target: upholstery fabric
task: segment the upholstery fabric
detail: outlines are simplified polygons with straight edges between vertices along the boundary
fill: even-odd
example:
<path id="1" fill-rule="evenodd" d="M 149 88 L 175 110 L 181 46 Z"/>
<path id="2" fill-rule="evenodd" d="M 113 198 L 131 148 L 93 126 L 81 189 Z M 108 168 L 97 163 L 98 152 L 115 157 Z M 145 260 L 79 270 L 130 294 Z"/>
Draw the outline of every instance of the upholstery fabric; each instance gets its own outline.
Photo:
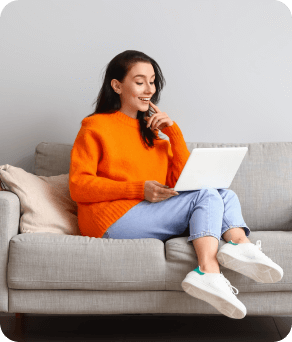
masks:
<path id="1" fill-rule="evenodd" d="M 9 191 L 0 191 L 0 312 L 8 312 L 8 297 L 7 274 L 7 269 L 9 254 L 9 247 L 10 241 L 12 237 L 16 236 L 20 233 L 19 228 L 20 206 L 20 202 L 17 195 Z"/>
<path id="2" fill-rule="evenodd" d="M 49 315 L 54 314 L 100 314 L 104 315 L 121 314 L 204 314 L 216 315 L 220 314 L 213 306 L 199 299 L 192 297 L 184 292 L 174 291 L 100 291 L 64 290 L 60 291 L 50 290 L 17 290 L 9 289 L 9 304 L 10 312 L 24 312 L 34 314 L 45 314 Z M 238 293 L 238 299 L 243 302 L 247 309 L 247 315 L 264 316 L 287 316 L 292 314 L 292 291 L 288 292 L 276 292 L 242 293 Z"/>
<path id="3" fill-rule="evenodd" d="M 53 289 L 124 291 L 170 290 L 183 291 L 181 284 L 186 274 L 198 266 L 198 260 L 193 246 L 187 243 L 187 237 L 173 238 L 164 243 L 160 240 L 152 238 L 142 239 L 106 239 L 78 236 L 68 236 L 52 234 L 21 234 L 12 238 L 10 245 L 8 271 L 8 288 L 28 290 Z M 251 232 L 250 239 L 255 244 L 257 239 L 261 239 L 263 251 L 284 269 L 283 279 L 279 283 L 267 284 L 257 283 L 252 279 L 221 266 L 221 270 L 238 290 L 242 292 L 292 291 L 292 232 L 279 231 L 275 232 L 259 232 Z M 220 241 L 219 248 L 226 242 Z"/>
<path id="4" fill-rule="evenodd" d="M 157 239 L 134 239 L 124 240 L 104 239 L 84 236 L 68 236 L 44 233 L 46 234 L 19 234 L 12 239 L 10 245 L 8 272 L 7 278 L 8 282 L 8 287 L 18 289 L 71 289 L 94 290 L 165 290 L 165 268 L 164 243 Z"/>

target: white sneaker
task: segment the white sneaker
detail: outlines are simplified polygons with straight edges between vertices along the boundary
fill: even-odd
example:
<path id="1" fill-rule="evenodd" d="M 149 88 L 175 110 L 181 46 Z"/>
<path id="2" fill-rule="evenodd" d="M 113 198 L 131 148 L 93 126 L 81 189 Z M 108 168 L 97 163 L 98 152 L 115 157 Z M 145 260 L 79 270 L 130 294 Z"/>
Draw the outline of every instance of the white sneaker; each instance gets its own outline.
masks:
<path id="1" fill-rule="evenodd" d="M 281 280 L 283 276 L 283 269 L 273 261 L 261 251 L 261 240 L 256 241 L 256 245 L 252 243 L 243 243 L 237 244 L 232 242 L 232 240 L 223 245 L 220 249 L 217 254 L 217 259 L 220 264 L 225 267 L 235 271 L 243 274 L 248 277 L 249 277 L 258 282 L 267 283 L 273 283 L 277 282 Z"/>
<path id="2" fill-rule="evenodd" d="M 196 269 L 188 273 L 186 277 L 182 282 L 181 285 L 184 291 L 190 295 L 197 298 L 209 303 L 210 304 L 223 314 L 231 318 L 237 319 L 241 319 L 245 317 L 246 313 L 246 308 L 244 304 L 236 298 L 238 291 L 235 287 L 230 284 L 229 280 L 226 279 L 222 273 L 202 273 L 199 265 Z M 235 294 L 232 288 L 233 288 L 237 291 Z"/>

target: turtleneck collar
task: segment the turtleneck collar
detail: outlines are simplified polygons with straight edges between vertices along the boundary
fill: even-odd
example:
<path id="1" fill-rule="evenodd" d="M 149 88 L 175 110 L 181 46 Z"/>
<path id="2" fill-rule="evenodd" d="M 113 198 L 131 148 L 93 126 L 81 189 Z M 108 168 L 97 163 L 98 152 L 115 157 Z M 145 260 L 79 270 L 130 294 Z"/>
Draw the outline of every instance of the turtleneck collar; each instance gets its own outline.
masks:
<path id="1" fill-rule="evenodd" d="M 133 126 L 131 127 L 139 128 L 140 126 L 139 119 L 135 119 L 130 117 L 127 115 L 119 111 L 117 111 L 113 114 L 121 121 L 122 121 L 128 125 Z"/>

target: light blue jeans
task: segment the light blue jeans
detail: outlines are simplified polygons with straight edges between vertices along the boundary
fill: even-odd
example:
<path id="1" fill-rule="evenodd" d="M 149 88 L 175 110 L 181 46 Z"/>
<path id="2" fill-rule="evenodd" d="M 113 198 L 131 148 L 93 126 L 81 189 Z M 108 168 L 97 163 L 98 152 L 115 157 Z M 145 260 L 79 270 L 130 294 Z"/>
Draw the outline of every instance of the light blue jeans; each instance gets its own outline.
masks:
<path id="1" fill-rule="evenodd" d="M 221 237 L 229 228 L 240 227 L 244 228 L 246 236 L 249 236 L 250 230 L 243 219 L 239 200 L 235 192 L 230 189 L 224 189 L 204 188 L 200 190 L 186 191 L 178 191 L 179 195 L 154 203 L 144 200 L 133 207 L 125 214 L 110 226 L 101 238 L 128 239 L 155 238 L 164 242 L 171 238 L 181 236 L 188 236 L 187 241 L 191 243 L 194 240 L 204 236 L 213 236 L 219 240 L 225 240 Z"/>

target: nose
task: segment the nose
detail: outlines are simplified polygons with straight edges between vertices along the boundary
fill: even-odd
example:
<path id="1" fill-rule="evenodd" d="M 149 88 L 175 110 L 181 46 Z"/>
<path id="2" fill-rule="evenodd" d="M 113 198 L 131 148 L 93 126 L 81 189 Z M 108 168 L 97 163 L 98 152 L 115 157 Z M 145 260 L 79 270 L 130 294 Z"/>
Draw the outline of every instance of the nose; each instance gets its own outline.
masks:
<path id="1" fill-rule="evenodd" d="M 147 84 L 146 86 L 146 90 L 148 87 L 148 89 L 151 93 L 151 89 L 152 85 Z"/>

